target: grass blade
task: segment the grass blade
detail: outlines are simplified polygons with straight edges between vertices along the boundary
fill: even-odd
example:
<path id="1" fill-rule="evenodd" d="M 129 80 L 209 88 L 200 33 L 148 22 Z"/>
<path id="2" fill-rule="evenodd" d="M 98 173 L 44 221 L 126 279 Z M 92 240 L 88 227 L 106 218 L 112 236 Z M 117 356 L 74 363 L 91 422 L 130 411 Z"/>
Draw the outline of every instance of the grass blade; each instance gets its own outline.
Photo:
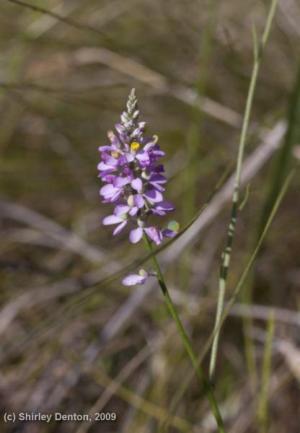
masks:
<path id="1" fill-rule="evenodd" d="M 228 228 L 226 244 L 222 257 L 219 281 L 219 290 L 215 324 L 215 329 L 219 328 L 219 326 L 223 310 L 228 272 L 230 264 L 231 254 L 235 232 L 238 213 L 240 185 L 242 170 L 242 166 L 250 118 L 252 109 L 255 90 L 263 52 L 269 36 L 277 4 L 277 0 L 272 0 L 262 38 L 259 47 L 255 38 L 254 41 L 254 61 L 243 120 L 238 152 L 236 170 L 236 176 L 232 202 L 231 216 Z M 209 372 L 210 378 L 213 378 L 215 372 L 216 362 L 220 332 L 218 331 L 215 336 L 212 348 L 210 362 Z"/>

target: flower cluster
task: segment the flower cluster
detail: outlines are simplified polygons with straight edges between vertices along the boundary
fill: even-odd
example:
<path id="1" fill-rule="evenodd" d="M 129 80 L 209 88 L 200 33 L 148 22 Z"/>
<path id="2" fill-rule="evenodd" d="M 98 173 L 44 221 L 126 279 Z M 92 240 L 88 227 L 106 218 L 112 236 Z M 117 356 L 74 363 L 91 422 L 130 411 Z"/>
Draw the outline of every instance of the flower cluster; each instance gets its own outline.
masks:
<path id="1" fill-rule="evenodd" d="M 172 204 L 164 200 L 163 194 L 165 190 L 166 179 L 163 165 L 158 163 L 159 159 L 164 156 L 164 152 L 159 148 L 157 136 L 148 137 L 144 134 L 146 123 L 139 120 L 139 112 L 134 88 L 129 95 L 126 109 L 121 116 L 121 122 L 115 125 L 115 132 L 111 131 L 108 132 L 109 145 L 99 146 L 100 156 L 100 161 L 98 165 L 99 176 L 104 184 L 100 190 L 100 194 L 104 203 L 111 203 L 115 205 L 113 213 L 103 219 L 103 225 L 115 225 L 113 235 L 120 233 L 127 224 L 131 224 L 129 239 L 132 243 L 137 243 L 145 235 L 158 246 L 165 237 L 173 237 L 177 230 L 169 226 L 163 229 L 149 223 L 150 216 L 163 216 L 175 209 Z M 143 269 L 140 274 L 135 275 L 137 283 L 143 283 L 148 275 Z"/>

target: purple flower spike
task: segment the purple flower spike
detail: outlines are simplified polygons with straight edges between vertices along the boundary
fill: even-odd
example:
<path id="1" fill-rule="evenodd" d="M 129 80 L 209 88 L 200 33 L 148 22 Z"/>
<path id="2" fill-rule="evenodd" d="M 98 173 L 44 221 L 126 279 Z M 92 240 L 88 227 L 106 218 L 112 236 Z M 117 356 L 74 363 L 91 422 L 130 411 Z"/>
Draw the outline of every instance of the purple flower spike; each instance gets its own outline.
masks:
<path id="1" fill-rule="evenodd" d="M 158 246 L 166 238 L 175 236 L 177 231 L 170 227 L 162 230 L 149 220 L 164 216 L 175 209 L 171 203 L 164 200 L 164 193 L 167 180 L 164 174 L 164 166 L 158 162 L 165 154 L 160 148 L 157 136 L 145 137 L 145 122 L 139 120 L 139 111 L 134 88 L 129 95 L 125 111 L 121 115 L 121 121 L 115 125 L 115 133 L 109 130 L 108 135 L 109 142 L 99 147 L 100 161 L 97 167 L 99 172 L 98 176 L 104 184 L 100 190 L 100 195 L 104 203 L 113 203 L 115 207 L 112 215 L 103 218 L 103 225 L 115 225 L 113 235 L 119 234 L 128 223 L 131 227 L 129 237 L 130 242 L 134 244 L 139 242 L 144 235 Z M 129 275 L 123 281 L 124 285 L 143 284 L 149 275 L 144 270 L 142 273 Z"/>

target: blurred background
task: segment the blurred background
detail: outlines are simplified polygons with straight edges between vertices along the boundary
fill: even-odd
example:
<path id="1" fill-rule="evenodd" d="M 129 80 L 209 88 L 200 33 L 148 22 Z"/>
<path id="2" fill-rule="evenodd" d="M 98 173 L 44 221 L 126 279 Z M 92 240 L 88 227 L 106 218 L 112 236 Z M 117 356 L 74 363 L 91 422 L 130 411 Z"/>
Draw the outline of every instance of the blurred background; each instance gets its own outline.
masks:
<path id="1" fill-rule="evenodd" d="M 197 217 L 198 225 L 186 243 L 178 241 L 160 254 L 172 295 L 197 352 L 201 353 L 213 329 L 220 259 L 230 214 L 230 181 L 235 165 L 240 130 L 252 65 L 252 26 L 261 35 L 267 14 L 268 2 L 261 0 L 220 2 L 213 0 L 2 0 L 0 7 L 0 237 L 1 308 L 0 313 L 1 353 L 0 398 L 1 412 L 26 412 L 91 414 L 92 422 L 77 421 L 44 423 L 30 422 L 0 423 L 3 433 L 89 433 L 214 432 L 215 426 L 207 403 L 191 373 L 191 368 L 156 285 L 130 288 L 121 285 L 122 270 L 144 254 L 142 247 L 129 245 L 127 234 L 112 239 L 110 230 L 101 226 L 101 219 L 111 211 L 110 206 L 101 204 L 99 196 L 100 181 L 97 177 L 98 146 L 107 143 L 106 132 L 117 122 L 131 88 L 135 86 L 142 116 L 148 122 L 148 132 L 159 136 L 160 144 L 166 152 L 165 164 L 169 180 L 166 197 L 177 205 L 174 217 L 183 227 L 198 213 L 218 185 L 218 193 L 209 201 L 207 218 Z M 215 390 L 229 433 L 299 433 L 300 319 L 299 173 L 294 176 L 256 261 L 222 331 L 215 383 Z M 285 177 L 300 159 L 300 75 L 299 71 L 300 5 L 296 0 L 280 0 L 258 81 L 246 151 L 247 176 L 230 271 L 227 298 L 231 295 L 254 248 Z M 96 421 L 94 413 L 103 413 L 106 421 Z M 207 368 L 209 357 L 205 356 L 203 366 Z"/>

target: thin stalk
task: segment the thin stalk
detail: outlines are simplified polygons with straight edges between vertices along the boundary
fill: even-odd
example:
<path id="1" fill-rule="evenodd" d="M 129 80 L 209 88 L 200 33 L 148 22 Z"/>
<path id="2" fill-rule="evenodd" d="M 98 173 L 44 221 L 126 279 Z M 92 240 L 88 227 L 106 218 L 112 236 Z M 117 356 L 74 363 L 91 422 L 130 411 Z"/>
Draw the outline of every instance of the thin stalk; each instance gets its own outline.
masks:
<path id="1" fill-rule="evenodd" d="M 192 347 L 190 339 L 186 332 L 172 300 L 166 284 L 159 264 L 148 236 L 144 235 L 144 239 L 146 246 L 151 254 L 153 265 L 155 269 L 158 282 L 160 287 L 168 310 L 175 322 L 180 336 L 182 340 L 185 349 L 190 359 L 200 384 L 203 388 L 210 405 L 213 414 L 217 424 L 219 433 L 225 433 L 224 425 L 222 417 L 216 400 L 213 391 L 209 382 L 206 378 L 203 370 Z"/>
<path id="2" fill-rule="evenodd" d="M 277 4 L 277 0 L 272 0 L 265 27 L 260 44 L 257 43 L 255 30 L 253 33 L 254 38 L 254 59 L 252 72 L 248 92 L 239 144 L 236 168 L 235 182 L 232 200 L 231 216 L 228 228 L 226 244 L 222 256 L 219 281 L 219 290 L 216 315 L 215 324 L 215 329 L 218 329 L 221 319 L 224 307 L 224 303 L 227 281 L 228 272 L 230 264 L 232 246 L 234 238 L 238 213 L 241 175 L 246 141 L 249 126 L 249 122 L 252 109 L 255 90 L 263 52 L 268 39 Z M 215 335 L 212 347 L 211 354 L 209 372 L 211 380 L 215 372 L 216 362 L 220 333 L 220 329 Z"/>

